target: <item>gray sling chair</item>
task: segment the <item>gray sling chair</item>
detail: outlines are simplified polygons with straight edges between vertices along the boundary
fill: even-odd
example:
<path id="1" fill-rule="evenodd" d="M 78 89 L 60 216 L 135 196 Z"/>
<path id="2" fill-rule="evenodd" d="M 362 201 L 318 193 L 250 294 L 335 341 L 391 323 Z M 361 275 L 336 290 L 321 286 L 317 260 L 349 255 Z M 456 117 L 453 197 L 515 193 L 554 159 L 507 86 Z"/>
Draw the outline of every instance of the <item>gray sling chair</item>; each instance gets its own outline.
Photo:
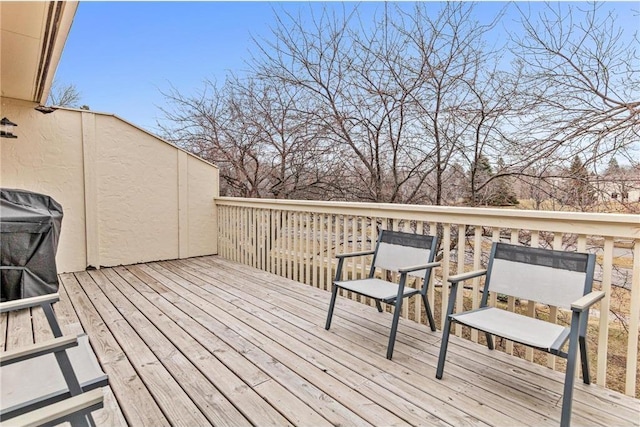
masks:
<path id="1" fill-rule="evenodd" d="M 393 352 L 398 323 L 403 299 L 420 293 L 425 309 L 427 318 L 432 331 L 436 330 L 432 313 L 426 296 L 432 269 L 440 265 L 438 262 L 433 262 L 437 246 L 437 237 L 432 236 L 386 230 L 382 230 L 379 237 L 375 250 L 341 254 L 337 254 L 338 264 L 335 279 L 332 286 L 332 294 L 325 329 L 330 329 L 335 303 L 340 288 L 375 300 L 378 311 L 382 312 L 381 302 L 395 305 L 393 318 L 386 357 L 391 360 Z M 341 280 L 343 265 L 347 257 L 374 255 L 368 278 L 355 280 Z M 374 277 L 377 268 L 400 273 L 400 278 L 398 284 Z M 407 286 L 408 275 L 423 279 L 422 287 L 418 289 Z"/>
<path id="2" fill-rule="evenodd" d="M 41 343 L 22 347 L 0 353 L 0 420 L 3 425 L 55 425 L 68 420 L 74 426 L 95 426 L 91 412 L 103 407 L 103 387 L 108 384 L 107 375 L 102 371 L 89 343 L 87 335 L 71 336 L 63 336 L 53 310 L 53 304 L 59 299 L 58 294 L 51 294 L 0 303 L 0 313 L 40 306 L 44 311 L 55 338 Z"/>
<path id="3" fill-rule="evenodd" d="M 442 380 L 451 324 L 456 322 L 485 333 L 489 350 L 494 348 L 492 334 L 500 337 L 562 357 L 567 359 L 560 426 L 570 426 L 573 390 L 578 348 L 581 355 L 583 383 L 589 384 L 590 380 L 586 342 L 587 324 L 590 306 L 604 297 L 604 291 L 591 291 L 595 265 L 595 255 L 591 254 L 534 248 L 500 243 L 493 243 L 487 270 L 479 270 L 448 277 L 452 285 L 442 339 L 436 377 Z M 489 291 L 572 310 L 571 326 L 567 327 L 493 307 L 488 306 Z M 479 309 L 453 314 L 458 283 L 485 274 L 486 278 Z M 566 352 L 562 350 L 568 340 L 568 348 Z"/>

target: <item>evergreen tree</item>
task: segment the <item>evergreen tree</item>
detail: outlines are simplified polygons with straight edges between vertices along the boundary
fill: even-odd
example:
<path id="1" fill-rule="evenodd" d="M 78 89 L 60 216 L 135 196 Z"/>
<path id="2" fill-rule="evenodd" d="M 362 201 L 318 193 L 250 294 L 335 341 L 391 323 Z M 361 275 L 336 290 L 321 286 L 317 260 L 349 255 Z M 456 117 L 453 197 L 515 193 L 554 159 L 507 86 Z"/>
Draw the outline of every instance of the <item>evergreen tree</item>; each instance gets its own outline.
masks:
<path id="1" fill-rule="evenodd" d="M 612 157 L 608 164 L 608 166 L 605 173 L 608 174 L 614 174 L 619 173 L 621 169 L 617 160 L 615 157 Z"/>
<path id="2" fill-rule="evenodd" d="M 477 159 L 477 161 L 471 164 L 469 172 L 469 180 L 470 184 L 468 188 L 468 193 L 466 199 L 466 203 L 471 206 L 488 205 L 489 197 L 490 195 L 488 182 L 494 174 L 493 170 L 486 155 L 480 154 Z"/>
<path id="3" fill-rule="evenodd" d="M 507 176 L 495 176 L 506 171 L 506 166 L 504 160 L 500 157 L 497 164 L 498 168 L 498 173 L 494 172 L 488 158 L 484 155 L 480 155 L 476 163 L 471 165 L 470 174 L 469 178 L 471 182 L 470 191 L 466 199 L 467 204 L 474 206 L 482 205 L 487 206 L 512 206 L 519 203 L 512 187 L 512 183 Z"/>
<path id="4" fill-rule="evenodd" d="M 596 200 L 595 195 L 595 191 L 589 180 L 589 175 L 588 171 L 578 155 L 576 155 L 573 160 L 567 174 L 567 178 L 565 184 L 566 199 L 569 204 L 582 210 L 584 210 L 594 204 Z"/>
<path id="5" fill-rule="evenodd" d="M 519 202 L 515 194 L 511 180 L 508 176 L 500 176 L 496 178 L 492 184 L 492 189 L 489 204 L 493 206 L 513 206 L 519 204 Z M 499 156 L 497 165 L 498 169 L 497 174 L 505 173 L 507 168 L 503 159 Z"/>

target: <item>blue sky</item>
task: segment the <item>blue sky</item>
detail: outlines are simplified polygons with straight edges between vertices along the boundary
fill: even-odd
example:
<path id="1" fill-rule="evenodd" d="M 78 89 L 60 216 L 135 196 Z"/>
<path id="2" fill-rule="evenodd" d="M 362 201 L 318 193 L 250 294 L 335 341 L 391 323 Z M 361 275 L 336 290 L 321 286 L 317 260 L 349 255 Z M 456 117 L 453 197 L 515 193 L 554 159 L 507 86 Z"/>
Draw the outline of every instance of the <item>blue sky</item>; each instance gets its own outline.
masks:
<path id="1" fill-rule="evenodd" d="M 81 95 L 81 104 L 86 104 L 94 111 L 113 113 L 137 125 L 152 131 L 156 130 L 156 121 L 162 119 L 162 114 L 158 107 L 166 104 L 161 91 L 168 91 L 172 85 L 182 93 L 193 93 L 202 87 L 206 78 L 222 83 L 228 70 L 242 74 L 252 44 L 251 37 L 270 37 L 270 28 L 275 23 L 273 9 L 297 11 L 310 5 L 315 8 L 321 7 L 323 3 L 287 2 L 80 2 L 55 78 L 59 84 L 74 84 Z M 640 9 L 638 2 L 614 3 L 611 6 L 629 26 L 637 26 L 638 15 L 630 12 Z M 477 8 L 480 20 L 496 13 L 505 3 L 480 3 Z M 365 15 L 385 7 L 382 2 L 360 3 L 360 9 Z M 513 17 L 507 16 L 503 22 L 508 26 Z M 340 3 L 334 2 L 330 7 L 343 7 Z M 346 7 L 352 7 L 357 3 L 348 3 Z"/>

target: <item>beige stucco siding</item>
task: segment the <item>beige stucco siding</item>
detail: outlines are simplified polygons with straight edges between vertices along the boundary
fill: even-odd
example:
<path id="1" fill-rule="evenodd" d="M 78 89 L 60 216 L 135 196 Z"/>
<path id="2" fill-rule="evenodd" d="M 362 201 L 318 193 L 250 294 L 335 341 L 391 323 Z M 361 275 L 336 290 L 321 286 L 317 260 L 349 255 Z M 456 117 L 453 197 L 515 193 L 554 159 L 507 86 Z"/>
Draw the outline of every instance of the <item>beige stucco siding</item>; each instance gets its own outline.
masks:
<path id="1" fill-rule="evenodd" d="M 205 255 L 209 253 L 217 253 L 217 238 L 212 241 L 208 236 L 217 235 L 217 222 L 214 198 L 219 196 L 219 186 L 203 186 L 202 183 L 213 181 L 218 182 L 218 169 L 213 169 L 193 156 L 187 156 L 188 176 L 188 207 L 187 211 L 188 217 L 188 250 L 189 256 L 198 256 Z M 213 242 L 214 246 L 210 247 Z"/>
<path id="2" fill-rule="evenodd" d="M 111 116 L 96 116 L 97 156 L 96 166 L 98 178 L 98 216 L 100 247 L 100 265 L 129 264 L 151 260 L 178 259 L 178 191 L 177 156 L 180 151 L 168 144 L 158 143 L 157 139 L 131 126 L 123 126 L 121 121 Z"/>
<path id="3" fill-rule="evenodd" d="M 80 119 L 80 114 L 64 111 L 45 115 L 33 109 L 33 104 L 21 101 L 5 102 L 3 99 L 1 117 L 7 116 L 18 125 L 14 132 L 20 136 L 16 139 L 0 138 L 0 183 L 1 187 L 24 189 L 46 194 L 51 196 L 63 206 L 64 216 L 57 257 L 58 268 L 67 271 L 77 271 L 86 268 L 84 183 L 83 178 L 83 158 Z"/>
<path id="4" fill-rule="evenodd" d="M 18 139 L 1 139 L 0 186 L 25 189 L 48 194 L 62 204 L 64 211 L 62 232 L 57 260 L 59 271 L 78 271 L 90 266 L 99 267 L 210 254 L 216 253 L 217 249 L 214 197 L 218 195 L 218 168 L 114 116 L 78 110 L 60 109 L 46 116 L 32 109 L 34 104 L 2 98 L 2 114 L 19 124 L 16 132 Z"/>

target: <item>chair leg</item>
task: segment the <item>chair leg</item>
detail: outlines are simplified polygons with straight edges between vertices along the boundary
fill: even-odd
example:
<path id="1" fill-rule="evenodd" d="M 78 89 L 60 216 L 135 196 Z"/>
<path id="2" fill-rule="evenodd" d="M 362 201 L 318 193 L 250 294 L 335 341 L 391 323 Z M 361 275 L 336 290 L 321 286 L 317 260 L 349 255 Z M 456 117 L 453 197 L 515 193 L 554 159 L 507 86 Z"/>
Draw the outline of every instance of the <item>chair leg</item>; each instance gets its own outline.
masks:
<path id="1" fill-rule="evenodd" d="M 579 314 L 574 312 L 572 316 L 571 326 L 571 330 L 569 338 L 569 344 L 565 377 L 562 406 L 561 418 L 560 427 L 570 427 L 574 380 L 575 378 L 576 358 L 579 345 Z"/>
<path id="2" fill-rule="evenodd" d="M 426 296 L 427 295 L 421 294 L 426 313 L 427 318 L 431 331 L 435 332 L 436 330 L 435 321 Z"/>
<path id="3" fill-rule="evenodd" d="M 442 339 L 440 349 L 438 362 L 436 374 L 436 379 L 442 379 L 447 351 L 450 332 L 451 321 L 447 315 L 443 329 Z"/>
<path id="4" fill-rule="evenodd" d="M 492 335 L 488 333 L 485 333 L 486 341 L 487 341 L 487 345 L 490 350 L 494 350 L 494 344 Z"/>
<path id="5" fill-rule="evenodd" d="M 338 288 L 334 283 L 332 286 L 332 294 L 330 304 L 326 321 L 325 328 L 327 330 L 329 330 L 331 323 L 335 304 L 337 296 Z"/>
<path id="6" fill-rule="evenodd" d="M 77 396 L 83 392 L 68 356 L 66 349 L 61 351 L 56 351 L 54 355 L 59 366 L 66 384 L 69 390 L 70 396 Z"/>
<path id="7" fill-rule="evenodd" d="M 580 352 L 580 356 L 582 368 L 582 372 L 583 380 L 584 384 L 590 384 L 590 379 L 589 362 L 586 341 L 586 337 L 580 335 L 579 340 Z"/>
<path id="8" fill-rule="evenodd" d="M 95 427 L 96 425 L 90 413 L 84 414 L 80 413 L 70 417 L 69 422 L 72 427 Z"/>
<path id="9" fill-rule="evenodd" d="M 378 312 L 382 312 L 383 311 L 380 300 L 376 300 L 376 305 Z"/>
<path id="10" fill-rule="evenodd" d="M 391 360 L 393 352 L 397 330 L 402 304 L 403 298 L 397 298 L 394 311 L 393 320 L 389 340 L 387 354 L 387 359 Z"/>
<path id="11" fill-rule="evenodd" d="M 53 311 L 52 304 L 44 304 L 41 306 L 44 312 L 54 336 L 55 337 L 62 337 L 63 335 L 61 329 L 59 325 L 56 317 Z"/>

